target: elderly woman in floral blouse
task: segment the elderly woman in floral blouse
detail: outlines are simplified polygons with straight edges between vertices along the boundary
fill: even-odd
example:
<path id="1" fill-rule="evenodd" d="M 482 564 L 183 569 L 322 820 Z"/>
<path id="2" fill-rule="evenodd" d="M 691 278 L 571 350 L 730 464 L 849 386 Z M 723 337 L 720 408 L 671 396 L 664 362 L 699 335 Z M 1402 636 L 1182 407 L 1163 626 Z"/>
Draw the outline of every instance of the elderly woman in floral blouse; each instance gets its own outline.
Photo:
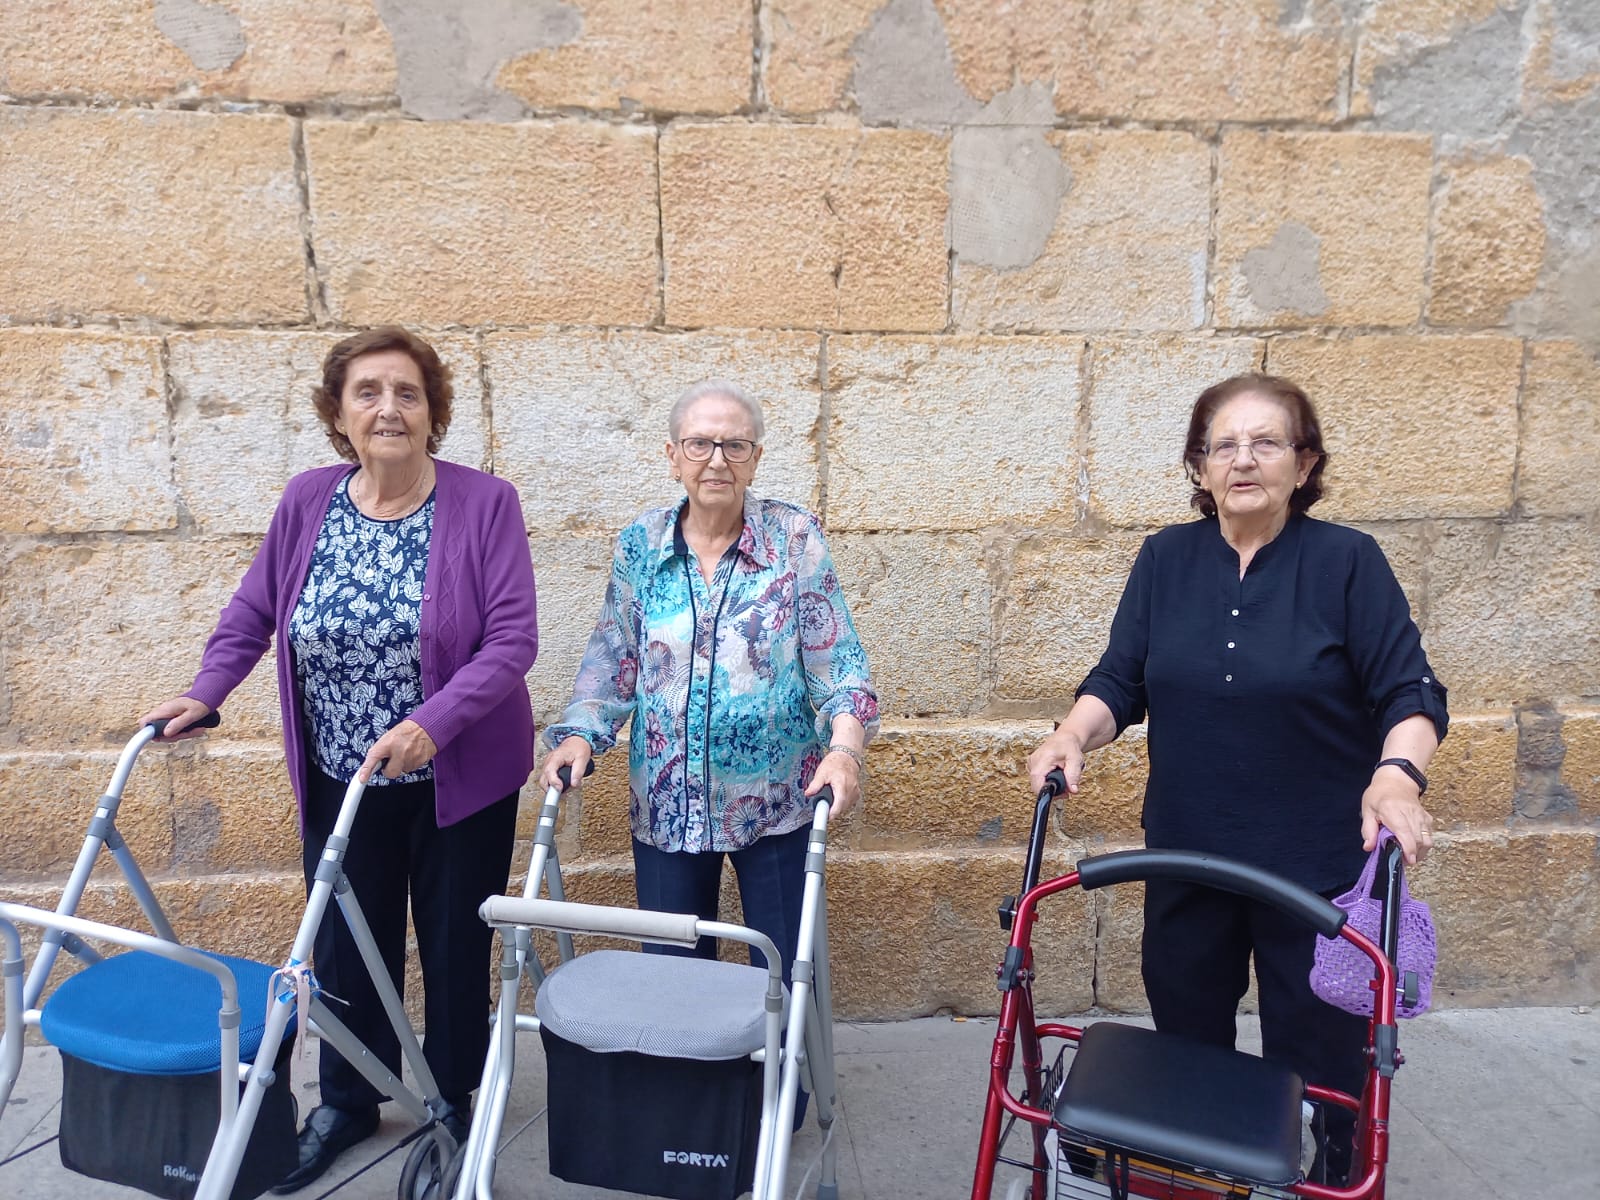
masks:
<path id="1" fill-rule="evenodd" d="M 638 901 L 642 908 L 716 917 L 723 856 L 732 859 L 747 923 L 772 938 L 789 972 L 797 942 L 811 796 L 831 784 L 835 817 L 858 802 L 864 743 L 877 726 L 879 705 L 818 518 L 793 505 L 756 496 L 749 489 L 762 455 L 763 416 L 759 405 L 733 384 L 711 379 L 688 389 L 671 408 L 666 457 L 687 495 L 675 505 L 648 510 L 622 532 L 615 550 L 611 579 L 566 712 L 544 735 L 552 749 L 543 768 L 542 785 L 555 787 L 559 768 L 567 764 L 580 779 L 592 755 L 608 751 L 630 717 L 630 805 Z M 714 957 L 715 942 L 704 938 L 689 954 Z"/>

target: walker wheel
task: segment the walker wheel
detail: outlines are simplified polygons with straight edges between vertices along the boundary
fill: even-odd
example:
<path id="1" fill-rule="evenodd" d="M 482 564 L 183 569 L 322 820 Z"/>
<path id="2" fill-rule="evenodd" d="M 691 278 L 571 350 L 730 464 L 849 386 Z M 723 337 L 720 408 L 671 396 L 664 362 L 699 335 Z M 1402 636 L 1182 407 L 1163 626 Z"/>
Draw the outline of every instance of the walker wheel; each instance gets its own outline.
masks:
<path id="1" fill-rule="evenodd" d="M 403 1167 L 398 1186 L 398 1200 L 449 1200 L 459 1178 L 463 1156 L 460 1147 L 446 1154 L 439 1138 L 431 1129 L 412 1148 Z"/>

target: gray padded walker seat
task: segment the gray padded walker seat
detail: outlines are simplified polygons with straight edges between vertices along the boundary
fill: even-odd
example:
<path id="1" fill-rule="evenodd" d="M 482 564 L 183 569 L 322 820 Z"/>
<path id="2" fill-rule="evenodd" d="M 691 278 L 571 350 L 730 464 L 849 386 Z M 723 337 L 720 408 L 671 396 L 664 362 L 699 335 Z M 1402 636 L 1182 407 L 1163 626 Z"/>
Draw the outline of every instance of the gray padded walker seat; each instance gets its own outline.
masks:
<path id="1" fill-rule="evenodd" d="M 578 956 L 554 970 L 536 992 L 535 1011 L 542 1025 L 559 1037 L 597 1053 L 635 1051 L 658 1057 L 716 1061 L 745 1057 L 764 1045 L 767 970 L 728 962 L 617 950 L 602 950 Z"/>
<path id="2" fill-rule="evenodd" d="M 1129 1152 L 1132 1158 L 1154 1160 L 1170 1166 L 1195 1167 L 1219 1175 L 1263 1185 L 1286 1186 L 1300 1179 L 1302 1079 L 1294 1072 L 1261 1058 L 1138 1027 L 1101 1021 L 1086 1028 L 1055 1106 L 1055 1121 L 1073 1140 Z"/>

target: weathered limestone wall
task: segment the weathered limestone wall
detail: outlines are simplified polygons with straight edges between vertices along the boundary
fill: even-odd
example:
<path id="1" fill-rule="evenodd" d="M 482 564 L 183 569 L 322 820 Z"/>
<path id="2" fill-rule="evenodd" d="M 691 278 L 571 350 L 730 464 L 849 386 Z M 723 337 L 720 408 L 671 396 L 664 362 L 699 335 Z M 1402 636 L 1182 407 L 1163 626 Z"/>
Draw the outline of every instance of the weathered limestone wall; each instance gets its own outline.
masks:
<path id="1" fill-rule="evenodd" d="M 1015 885 L 1031 802 L 1019 766 L 1099 652 L 1125 572 L 1145 531 L 1188 515 L 1178 459 L 1185 411 L 1200 386 L 1252 366 L 1295 376 L 1323 406 L 1332 457 L 1324 515 L 1370 529 L 1393 557 L 1456 713 L 1428 794 L 1447 834 L 1415 884 L 1437 906 L 1443 1003 L 1592 1002 L 1600 990 L 1600 249 L 1600 8 L 1586 0 L 1216 0 L 1133 5 L 1085 0 L 528 0 L 32 0 L 0 24 L 0 805 L 0 884 L 9 896 L 49 898 L 136 714 L 190 679 L 206 632 L 256 546 L 285 478 L 331 456 L 307 401 L 322 353 L 345 330 L 395 320 L 433 336 L 455 369 L 460 398 L 446 456 L 498 471 L 522 490 L 539 575 L 544 647 L 530 679 L 541 720 L 559 709 L 601 596 L 612 534 L 642 507 L 672 496 L 661 449 L 665 409 L 681 386 L 711 373 L 739 378 L 768 402 L 772 429 L 760 484 L 823 513 L 886 701 L 865 810 L 840 828 L 831 884 L 840 1011 L 861 1017 L 994 1009 L 995 901 Z M 131 786 L 124 827 L 187 933 L 270 958 L 282 952 L 299 900 L 297 849 L 266 664 L 228 705 L 226 730 L 202 744 L 150 753 Z M 1062 905 L 1044 942 L 1043 989 L 1052 1005 L 1139 1009 L 1136 894 Z M 1061 816 L 1052 861 L 1136 842 L 1142 732 L 1097 755 L 1085 794 Z M 613 755 L 562 834 L 574 893 L 628 895 L 621 755 Z M 94 911 L 129 912 L 126 896 L 104 889 Z"/>

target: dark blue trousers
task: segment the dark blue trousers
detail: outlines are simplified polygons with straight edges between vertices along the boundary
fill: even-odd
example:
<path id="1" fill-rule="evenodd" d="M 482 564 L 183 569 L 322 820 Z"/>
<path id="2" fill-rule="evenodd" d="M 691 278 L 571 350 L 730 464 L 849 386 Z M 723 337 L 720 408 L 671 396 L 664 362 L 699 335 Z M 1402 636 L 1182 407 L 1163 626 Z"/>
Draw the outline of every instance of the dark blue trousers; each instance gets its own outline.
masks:
<path id="1" fill-rule="evenodd" d="M 637 899 L 641 909 L 664 912 L 692 913 L 704 920 L 717 920 L 724 856 L 733 863 L 746 924 L 771 938 L 783 960 L 785 983 L 789 982 L 798 939 L 804 884 L 804 865 L 810 830 L 809 824 L 789 833 L 762 837 L 749 847 L 729 852 L 666 852 L 633 839 Z M 694 948 L 646 945 L 646 951 L 715 959 L 716 940 L 702 937 Z M 752 947 L 750 956 L 753 966 L 766 967 L 766 958 Z"/>

